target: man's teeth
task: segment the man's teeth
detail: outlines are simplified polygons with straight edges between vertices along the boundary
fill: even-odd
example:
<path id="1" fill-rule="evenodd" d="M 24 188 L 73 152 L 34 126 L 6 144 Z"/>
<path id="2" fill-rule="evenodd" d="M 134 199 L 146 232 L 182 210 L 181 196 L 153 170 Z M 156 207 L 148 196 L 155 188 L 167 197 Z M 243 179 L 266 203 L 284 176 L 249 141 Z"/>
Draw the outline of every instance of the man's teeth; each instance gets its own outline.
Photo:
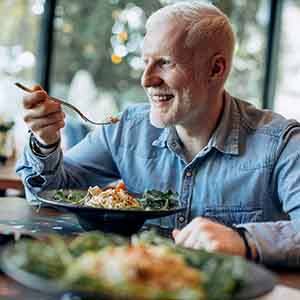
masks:
<path id="1" fill-rule="evenodd" d="M 172 98 L 174 97 L 171 95 L 153 95 L 152 98 L 154 101 L 167 101 L 171 99 Z"/>

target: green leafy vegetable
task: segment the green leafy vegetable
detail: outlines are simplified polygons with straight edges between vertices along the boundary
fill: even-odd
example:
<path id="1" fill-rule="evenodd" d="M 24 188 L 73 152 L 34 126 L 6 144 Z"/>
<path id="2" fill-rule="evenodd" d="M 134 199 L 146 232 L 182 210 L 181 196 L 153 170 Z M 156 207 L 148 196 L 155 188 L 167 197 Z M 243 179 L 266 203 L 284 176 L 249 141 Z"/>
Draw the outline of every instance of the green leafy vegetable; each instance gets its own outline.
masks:
<path id="1" fill-rule="evenodd" d="M 171 248 L 176 252 L 184 257 L 187 263 L 193 267 L 201 270 L 205 275 L 205 279 L 204 284 L 209 300 L 230 300 L 235 293 L 243 284 L 244 278 L 247 268 L 245 261 L 241 258 L 236 256 L 231 256 L 207 252 L 203 250 L 195 250 L 175 245 L 171 240 L 158 235 L 152 230 L 143 232 L 139 235 L 133 236 L 133 243 L 141 243 L 157 245 L 164 245 Z"/>
<path id="2" fill-rule="evenodd" d="M 136 198 L 140 202 L 142 210 L 166 210 L 178 207 L 179 205 L 177 198 L 178 195 L 169 190 L 170 191 L 164 192 L 156 190 L 150 190 L 144 192 L 141 198 Z M 55 201 L 65 202 L 80 206 L 85 206 L 86 196 L 87 193 L 83 191 L 73 190 L 64 190 L 60 189 L 55 192 L 54 197 Z M 128 208 L 131 209 L 138 210 L 141 208 Z"/>
<path id="3" fill-rule="evenodd" d="M 145 191 L 142 197 L 138 199 L 145 210 L 162 210 L 171 209 L 176 207 L 180 205 L 179 204 L 177 198 L 177 194 L 176 194 L 171 191 L 163 192 L 156 190 L 148 190 L 150 191 Z"/>
<path id="4" fill-rule="evenodd" d="M 10 254 L 10 259 L 12 259 L 14 265 L 19 268 L 22 269 L 46 279 L 58 279 L 63 277 L 68 266 L 72 263 L 73 259 L 64 241 L 59 237 L 51 234 L 47 240 L 42 242 L 35 240 L 22 240 L 16 244 L 13 250 Z"/>
<path id="5" fill-rule="evenodd" d="M 84 203 L 84 198 L 86 194 L 86 191 L 67 190 L 60 189 L 55 192 L 54 196 L 53 196 L 55 200 L 63 202 L 66 202 L 77 205 L 83 205 Z"/>
<path id="6" fill-rule="evenodd" d="M 112 245 L 116 246 L 128 244 L 128 240 L 120 236 L 112 234 L 99 234 L 99 232 L 90 232 L 81 235 L 77 237 L 70 243 L 69 248 L 71 253 L 76 257 L 77 257 L 84 253 L 88 251 L 98 251 L 108 246 L 112 246 Z"/>

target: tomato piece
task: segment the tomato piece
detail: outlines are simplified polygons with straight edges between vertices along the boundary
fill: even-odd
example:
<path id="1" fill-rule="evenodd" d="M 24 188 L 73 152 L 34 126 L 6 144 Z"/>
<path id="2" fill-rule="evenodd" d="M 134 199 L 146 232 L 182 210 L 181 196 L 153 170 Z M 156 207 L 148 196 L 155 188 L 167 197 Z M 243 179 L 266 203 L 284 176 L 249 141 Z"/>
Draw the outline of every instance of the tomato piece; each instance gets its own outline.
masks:
<path id="1" fill-rule="evenodd" d="M 119 182 L 116 186 L 116 191 L 126 190 L 126 187 L 124 182 L 122 181 L 123 182 Z"/>

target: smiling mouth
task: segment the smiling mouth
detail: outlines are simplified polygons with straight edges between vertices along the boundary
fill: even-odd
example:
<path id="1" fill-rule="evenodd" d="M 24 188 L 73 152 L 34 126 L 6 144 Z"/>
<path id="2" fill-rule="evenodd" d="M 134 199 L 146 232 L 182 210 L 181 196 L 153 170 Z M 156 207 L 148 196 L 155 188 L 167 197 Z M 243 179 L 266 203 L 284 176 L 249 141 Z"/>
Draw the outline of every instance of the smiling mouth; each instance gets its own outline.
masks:
<path id="1" fill-rule="evenodd" d="M 153 102 L 158 103 L 167 102 L 174 98 L 174 95 L 170 94 L 166 95 L 151 95 L 151 100 L 152 98 Z"/>

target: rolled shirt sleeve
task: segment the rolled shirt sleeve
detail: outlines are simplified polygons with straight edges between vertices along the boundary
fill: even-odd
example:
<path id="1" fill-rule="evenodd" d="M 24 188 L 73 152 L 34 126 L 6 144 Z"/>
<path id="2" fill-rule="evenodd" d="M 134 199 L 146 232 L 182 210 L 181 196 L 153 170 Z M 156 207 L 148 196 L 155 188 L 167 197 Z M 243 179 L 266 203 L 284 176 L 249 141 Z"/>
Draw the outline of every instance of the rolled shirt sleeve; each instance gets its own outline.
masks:
<path id="1" fill-rule="evenodd" d="M 239 225 L 248 231 L 252 238 L 256 246 L 259 256 L 259 262 L 269 266 L 299 268 L 300 264 L 300 221 L 298 218 L 297 220 L 272 222 L 252 223 Z"/>
<path id="2" fill-rule="evenodd" d="M 16 171 L 21 177 L 24 183 L 27 199 L 33 203 L 36 199 L 36 195 L 40 190 L 63 188 L 86 189 L 90 186 L 98 185 L 103 186 L 120 179 L 119 172 L 113 160 L 109 143 L 118 144 L 118 141 L 108 140 L 106 131 L 111 131 L 110 137 L 113 137 L 114 125 L 109 125 L 105 127 L 99 127 L 95 130 L 91 132 L 78 144 L 72 148 L 63 155 L 62 150 L 59 148 L 53 152 L 45 156 L 36 155 L 32 150 L 29 143 L 26 145 L 22 156 L 17 163 L 16 167 Z"/>
<path id="3" fill-rule="evenodd" d="M 282 140 L 277 150 L 278 156 L 277 162 L 274 167 L 272 179 L 273 190 L 273 194 L 277 201 L 282 206 L 282 210 L 289 215 L 290 220 L 286 221 L 268 222 L 241 224 L 240 226 L 245 228 L 250 234 L 257 248 L 259 254 L 260 260 L 263 264 L 269 265 L 299 268 L 300 264 L 300 130 L 299 123 L 294 122 L 285 131 L 282 137 Z"/>

